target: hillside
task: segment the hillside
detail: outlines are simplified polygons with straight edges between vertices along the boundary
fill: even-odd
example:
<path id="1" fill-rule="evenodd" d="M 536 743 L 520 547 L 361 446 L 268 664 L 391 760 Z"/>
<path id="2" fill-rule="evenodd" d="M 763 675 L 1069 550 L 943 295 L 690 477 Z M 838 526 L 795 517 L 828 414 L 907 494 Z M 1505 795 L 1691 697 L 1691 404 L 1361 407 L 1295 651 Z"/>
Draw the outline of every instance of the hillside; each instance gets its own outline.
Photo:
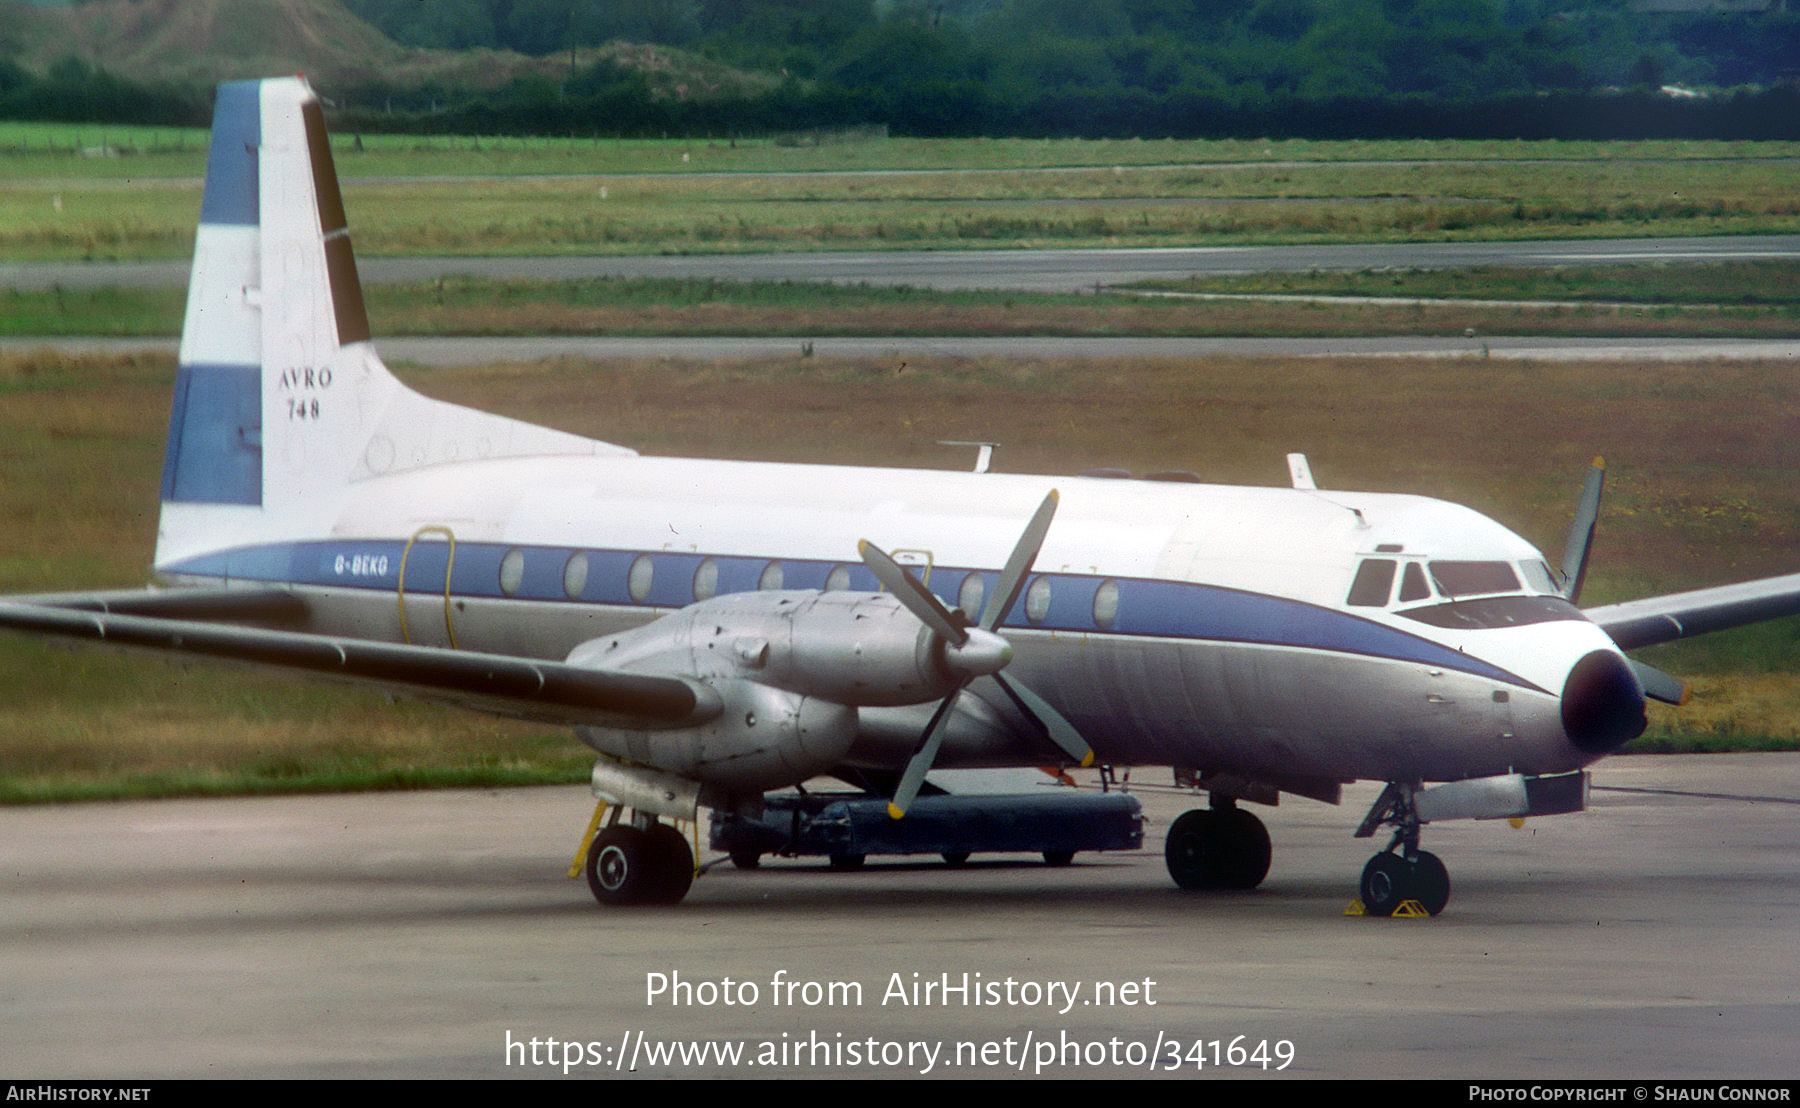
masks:
<path id="1" fill-rule="evenodd" d="M 397 87 L 444 86 L 479 89 L 496 88 L 528 74 L 555 80 L 604 60 L 644 76 L 654 96 L 685 100 L 760 92 L 776 83 L 776 78 L 744 73 L 677 49 L 617 42 L 539 57 L 494 50 L 443 51 L 404 47 L 350 12 L 339 0 L 99 0 L 67 8 L 7 9 L 0 16 L 18 14 L 11 37 L 18 41 L 20 56 L 46 65 L 71 55 L 131 80 L 204 87 L 226 79 L 304 72 L 323 90 L 381 83 Z"/>

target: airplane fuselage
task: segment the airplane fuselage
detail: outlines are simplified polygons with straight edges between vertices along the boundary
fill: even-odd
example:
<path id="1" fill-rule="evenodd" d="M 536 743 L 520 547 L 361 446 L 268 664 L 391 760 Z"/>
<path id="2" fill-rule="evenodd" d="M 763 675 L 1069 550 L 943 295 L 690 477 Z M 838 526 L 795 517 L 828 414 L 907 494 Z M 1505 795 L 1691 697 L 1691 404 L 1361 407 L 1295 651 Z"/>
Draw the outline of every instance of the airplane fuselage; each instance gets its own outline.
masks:
<path id="1" fill-rule="evenodd" d="M 354 482 L 289 538 L 252 523 L 223 549 L 166 552 L 158 571 L 183 583 L 256 582 L 290 585 L 310 599 L 311 631 L 561 660 L 583 642 L 619 633 L 715 597 L 774 590 L 877 591 L 877 583 L 855 556 L 859 538 L 898 552 L 949 607 L 977 613 L 1023 518 L 1050 487 L 1063 501 L 1028 588 L 1001 625 L 1018 654 L 1010 670 L 1052 701 L 1109 763 L 1184 766 L 1283 781 L 1446 780 L 1511 772 L 1560 773 L 1597 757 L 1571 742 L 1560 703 L 1571 669 L 1591 652 L 1613 650 L 1604 634 L 1556 597 L 1540 554 L 1521 538 L 1467 508 L 1414 496 L 1146 481 L 661 459 L 625 455 L 448 462 Z M 941 759 L 943 765 L 1046 761 L 1055 756 L 999 721 L 953 729 Z M 889 766 L 905 758 L 925 709 L 865 709 L 850 763 Z M 1479 599 L 1447 595 L 1434 565 L 1499 574 Z M 1366 562 L 1390 563 L 1392 584 L 1375 592 L 1357 582 Z M 1003 718 L 1003 704 L 976 685 L 970 692 Z"/>

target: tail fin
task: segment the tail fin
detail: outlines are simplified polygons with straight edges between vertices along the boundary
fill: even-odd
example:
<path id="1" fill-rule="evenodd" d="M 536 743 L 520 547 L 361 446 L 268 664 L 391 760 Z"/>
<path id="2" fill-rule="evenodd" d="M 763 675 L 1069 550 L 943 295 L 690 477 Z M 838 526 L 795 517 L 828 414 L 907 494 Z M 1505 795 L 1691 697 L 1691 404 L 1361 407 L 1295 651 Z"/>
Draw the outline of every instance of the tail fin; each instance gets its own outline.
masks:
<path id="1" fill-rule="evenodd" d="M 396 381 L 375 354 L 320 103 L 304 79 L 290 78 L 225 83 L 219 87 L 164 466 L 157 566 L 162 570 L 200 553 L 322 534 L 336 517 L 346 491 L 357 482 L 424 465 L 474 458 L 558 454 L 631 453 L 618 447 L 422 398 Z"/>

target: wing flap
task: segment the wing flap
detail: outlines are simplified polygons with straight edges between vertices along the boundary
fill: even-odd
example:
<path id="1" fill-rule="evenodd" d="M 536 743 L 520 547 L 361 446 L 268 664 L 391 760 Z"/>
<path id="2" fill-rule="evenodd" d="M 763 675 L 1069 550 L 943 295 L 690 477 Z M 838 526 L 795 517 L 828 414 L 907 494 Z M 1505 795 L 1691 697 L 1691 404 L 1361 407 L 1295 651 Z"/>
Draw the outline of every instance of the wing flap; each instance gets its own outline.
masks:
<path id="1" fill-rule="evenodd" d="M 1629 650 L 1800 613 L 1800 573 L 1586 609 L 1584 614 L 1609 634 L 1621 649 Z"/>
<path id="2" fill-rule="evenodd" d="M 692 726 L 715 716 L 720 709 L 716 694 L 700 683 L 678 676 L 600 670 L 541 660 L 140 615 L 123 615 L 64 606 L 0 601 L 0 628 L 104 646 L 155 651 L 228 664 L 272 667 L 327 680 L 351 683 L 506 716 L 553 723 L 653 730 Z"/>

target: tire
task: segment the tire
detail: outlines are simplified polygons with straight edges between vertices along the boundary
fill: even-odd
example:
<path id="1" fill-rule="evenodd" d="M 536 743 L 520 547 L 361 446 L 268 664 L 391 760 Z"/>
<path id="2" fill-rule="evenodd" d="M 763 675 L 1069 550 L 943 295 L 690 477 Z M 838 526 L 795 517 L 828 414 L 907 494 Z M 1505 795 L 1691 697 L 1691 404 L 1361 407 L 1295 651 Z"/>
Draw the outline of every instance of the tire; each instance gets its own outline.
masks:
<path id="1" fill-rule="evenodd" d="M 1450 881 L 1446 868 L 1438 857 L 1428 852 L 1420 851 L 1412 875 L 1412 887 L 1411 898 L 1419 901 L 1422 907 L 1432 916 L 1438 915 L 1447 904 L 1450 894 Z"/>
<path id="2" fill-rule="evenodd" d="M 651 889 L 648 849 L 643 831 L 627 826 L 616 826 L 605 829 L 593 839 L 588 852 L 586 871 L 589 887 L 597 902 L 603 905 L 616 906 L 642 903 Z"/>
<path id="3" fill-rule="evenodd" d="M 943 852 L 942 857 L 947 866 L 954 868 L 961 868 L 967 864 L 972 854 L 968 851 Z"/>
<path id="4" fill-rule="evenodd" d="M 866 861 L 866 856 L 861 854 L 834 854 L 829 856 L 829 865 L 831 869 L 844 872 L 860 870 Z"/>
<path id="5" fill-rule="evenodd" d="M 685 836 L 672 825 L 657 823 L 645 832 L 651 886 L 644 902 L 669 905 L 680 903 L 691 887 L 694 876 L 694 856 Z"/>
<path id="6" fill-rule="evenodd" d="M 743 870 L 752 870 L 760 867 L 761 853 L 754 851 L 741 849 L 730 852 L 729 856 L 734 867 Z"/>
<path id="7" fill-rule="evenodd" d="M 1043 851 L 1043 860 L 1047 866 L 1056 867 L 1062 867 L 1072 864 L 1076 851 Z"/>
<path id="8" fill-rule="evenodd" d="M 1405 900 L 1411 898 L 1412 868 L 1397 854 L 1384 852 L 1373 856 L 1365 866 L 1360 883 L 1360 895 L 1366 916 L 1390 917 Z"/>
<path id="9" fill-rule="evenodd" d="M 1216 887 L 1215 857 L 1219 849 L 1219 841 L 1217 811 L 1209 809 L 1195 809 L 1184 813 L 1171 825 L 1165 840 L 1165 862 L 1170 876 L 1181 889 L 1191 890 Z"/>
<path id="10" fill-rule="evenodd" d="M 1272 844 L 1266 828 L 1260 819 L 1248 811 L 1232 808 L 1217 811 L 1217 827 L 1222 848 L 1214 860 L 1213 870 L 1220 888 L 1248 891 L 1259 886 L 1269 872 L 1272 856 Z"/>

